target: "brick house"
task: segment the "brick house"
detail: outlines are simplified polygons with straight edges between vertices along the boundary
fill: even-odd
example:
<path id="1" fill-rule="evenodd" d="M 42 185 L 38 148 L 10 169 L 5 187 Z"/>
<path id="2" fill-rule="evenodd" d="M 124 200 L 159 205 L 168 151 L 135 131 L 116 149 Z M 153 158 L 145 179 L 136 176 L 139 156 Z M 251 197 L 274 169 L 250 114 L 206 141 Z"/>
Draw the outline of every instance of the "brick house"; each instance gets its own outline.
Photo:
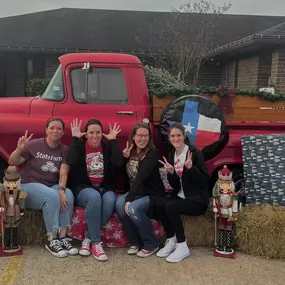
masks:
<path id="1" fill-rule="evenodd" d="M 264 87 L 275 87 L 280 93 L 285 93 L 285 22 L 279 24 L 231 43 L 224 45 L 209 52 L 208 57 L 213 64 L 221 66 L 220 67 L 219 75 L 221 84 L 230 88 L 235 88 L 247 90 L 258 89 Z"/>
<path id="2" fill-rule="evenodd" d="M 146 57 L 149 51 L 148 44 L 151 37 L 151 27 L 155 25 L 163 29 L 165 21 L 170 22 L 174 14 L 169 12 L 122 11 L 79 9 L 65 9 L 60 9 L 35 13 L 4 18 L 0 18 L 0 97 L 19 96 L 26 96 L 26 84 L 29 79 L 51 77 L 58 66 L 58 56 L 72 52 L 116 52 L 129 53 Z M 285 21 L 285 17 L 236 15 L 223 15 L 213 40 L 214 47 L 218 47 L 279 24 Z M 227 70 L 227 85 L 231 86 L 230 71 L 233 67 L 234 56 L 229 62 L 227 69 L 225 64 L 227 60 L 226 54 L 219 53 L 217 49 L 201 69 L 199 81 L 201 85 L 217 85 L 221 82 L 222 74 Z M 277 61 L 280 57 L 280 53 L 276 53 Z M 238 67 L 242 69 L 242 60 Z M 193 25 L 195 22 L 195 17 L 193 17 Z M 258 59 L 258 65 L 262 61 Z M 265 56 L 264 61 L 268 60 Z"/>

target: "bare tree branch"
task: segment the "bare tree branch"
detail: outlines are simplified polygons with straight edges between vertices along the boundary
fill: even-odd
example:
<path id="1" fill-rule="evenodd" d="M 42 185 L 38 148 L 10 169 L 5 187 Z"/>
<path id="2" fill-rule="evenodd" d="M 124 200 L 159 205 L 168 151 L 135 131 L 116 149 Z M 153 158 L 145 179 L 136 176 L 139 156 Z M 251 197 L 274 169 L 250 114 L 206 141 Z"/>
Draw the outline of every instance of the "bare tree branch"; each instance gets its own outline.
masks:
<path id="1" fill-rule="evenodd" d="M 148 49 L 155 55 L 153 59 L 156 66 L 169 70 L 169 72 L 183 80 L 189 73 L 193 74 L 193 85 L 196 85 L 200 69 L 203 62 L 203 55 L 213 47 L 215 33 L 222 15 L 230 9 L 232 3 L 225 3 L 221 6 L 215 5 L 209 0 L 192 0 L 186 4 L 182 5 L 178 8 L 173 9 L 172 17 L 155 27 L 151 27 L 151 32 L 152 36 L 149 40 Z"/>

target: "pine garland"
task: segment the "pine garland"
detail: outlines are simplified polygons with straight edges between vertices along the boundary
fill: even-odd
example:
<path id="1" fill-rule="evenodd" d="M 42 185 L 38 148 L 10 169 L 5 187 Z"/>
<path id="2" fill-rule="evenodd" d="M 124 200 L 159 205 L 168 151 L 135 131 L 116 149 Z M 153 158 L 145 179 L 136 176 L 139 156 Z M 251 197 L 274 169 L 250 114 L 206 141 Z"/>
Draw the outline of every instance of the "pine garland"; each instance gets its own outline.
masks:
<path id="1" fill-rule="evenodd" d="M 171 74 L 166 70 L 160 68 L 156 68 L 146 65 L 144 68 L 149 92 L 150 96 L 155 96 L 161 98 L 168 96 L 172 96 L 179 97 L 184 95 L 195 94 L 220 95 L 217 87 L 192 87 L 186 84 L 180 79 L 176 77 Z M 276 101 L 285 100 L 285 94 L 278 93 L 278 92 L 274 94 L 266 92 L 261 92 L 257 89 L 247 90 L 240 90 L 239 89 L 235 90 L 235 95 L 256 96 L 265 99 L 269 101 Z M 227 91 L 227 89 L 225 88 L 222 90 Z"/>

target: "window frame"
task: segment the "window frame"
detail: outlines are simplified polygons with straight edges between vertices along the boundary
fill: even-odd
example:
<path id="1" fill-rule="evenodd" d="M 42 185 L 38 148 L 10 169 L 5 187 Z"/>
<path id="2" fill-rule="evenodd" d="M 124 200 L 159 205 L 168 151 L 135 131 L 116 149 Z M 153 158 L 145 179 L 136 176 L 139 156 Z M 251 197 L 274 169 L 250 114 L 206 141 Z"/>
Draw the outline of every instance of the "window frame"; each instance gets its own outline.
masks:
<path id="1" fill-rule="evenodd" d="M 59 65 L 56 71 L 50 81 L 46 89 L 43 93 L 40 98 L 43 100 L 53 102 L 61 102 L 65 101 L 66 97 L 65 86 L 64 73 L 61 65 Z M 58 72 L 61 74 L 61 78 L 62 90 L 63 95 L 62 99 L 57 100 L 55 99 L 45 98 L 44 95 L 52 83 L 52 82 L 55 78 Z"/>

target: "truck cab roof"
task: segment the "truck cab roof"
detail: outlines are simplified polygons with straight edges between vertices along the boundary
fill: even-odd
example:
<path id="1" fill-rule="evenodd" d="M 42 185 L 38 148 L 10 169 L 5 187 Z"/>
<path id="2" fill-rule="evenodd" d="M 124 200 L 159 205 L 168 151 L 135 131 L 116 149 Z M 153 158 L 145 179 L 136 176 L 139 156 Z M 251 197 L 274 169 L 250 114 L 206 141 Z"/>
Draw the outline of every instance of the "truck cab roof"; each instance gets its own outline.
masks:
<path id="1" fill-rule="evenodd" d="M 72 54 L 67 54 L 59 57 L 59 60 L 62 66 L 66 66 L 73 63 L 80 62 L 108 63 L 117 64 L 124 64 L 141 65 L 142 67 L 142 62 L 135 56 L 127 54 L 113 53 L 70 53 Z"/>

